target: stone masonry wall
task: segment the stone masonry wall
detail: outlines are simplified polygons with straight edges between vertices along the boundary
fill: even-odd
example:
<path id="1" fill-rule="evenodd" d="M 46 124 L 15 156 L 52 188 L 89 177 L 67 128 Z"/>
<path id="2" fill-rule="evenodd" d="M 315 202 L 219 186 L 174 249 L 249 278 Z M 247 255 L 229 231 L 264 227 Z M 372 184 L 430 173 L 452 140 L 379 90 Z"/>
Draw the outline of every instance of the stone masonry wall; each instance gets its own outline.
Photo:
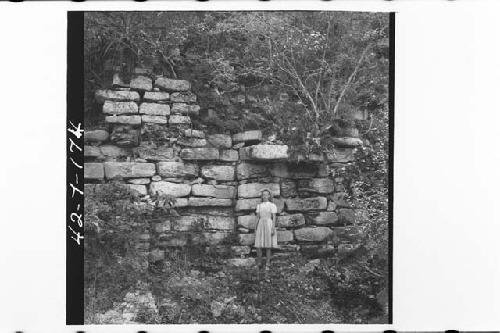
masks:
<path id="1" fill-rule="evenodd" d="M 269 144 L 258 129 L 232 135 L 223 133 L 209 135 L 201 130 L 192 129 L 191 117 L 199 117 L 200 107 L 188 81 L 139 74 L 132 78 L 128 85 L 117 80 L 110 90 L 98 90 L 95 95 L 105 117 L 102 129 L 85 131 L 84 162 L 85 190 L 113 180 L 119 180 L 145 199 L 154 192 L 176 197 L 176 209 L 179 214 L 154 223 L 151 234 L 142 237 L 146 242 L 150 237 L 159 240 L 149 245 L 150 260 L 162 260 L 165 251 L 191 244 L 213 248 L 229 254 L 231 264 L 241 265 L 252 261 L 255 224 L 255 209 L 260 200 L 260 189 L 271 188 L 278 209 L 277 228 L 280 252 L 291 253 L 299 251 L 312 253 L 349 251 L 353 246 L 359 233 L 355 223 L 355 212 L 344 199 L 345 194 L 341 179 L 335 176 L 335 169 L 353 161 L 353 153 L 362 140 L 351 138 L 338 138 L 339 147 L 334 154 L 313 154 L 291 159 L 292 146 Z"/>

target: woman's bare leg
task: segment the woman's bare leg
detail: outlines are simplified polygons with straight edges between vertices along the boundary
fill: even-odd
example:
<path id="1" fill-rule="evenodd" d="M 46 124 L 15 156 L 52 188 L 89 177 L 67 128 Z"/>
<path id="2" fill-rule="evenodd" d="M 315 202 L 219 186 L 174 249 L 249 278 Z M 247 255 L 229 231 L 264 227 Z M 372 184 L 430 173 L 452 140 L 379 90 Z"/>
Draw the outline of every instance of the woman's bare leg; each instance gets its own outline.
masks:
<path id="1" fill-rule="evenodd" d="M 258 260 L 257 259 L 258 267 L 261 267 L 262 263 L 262 252 L 261 248 L 256 248 Z"/>
<path id="2" fill-rule="evenodd" d="M 271 255 L 271 248 L 266 248 L 266 266 L 269 266 L 270 265 Z"/>

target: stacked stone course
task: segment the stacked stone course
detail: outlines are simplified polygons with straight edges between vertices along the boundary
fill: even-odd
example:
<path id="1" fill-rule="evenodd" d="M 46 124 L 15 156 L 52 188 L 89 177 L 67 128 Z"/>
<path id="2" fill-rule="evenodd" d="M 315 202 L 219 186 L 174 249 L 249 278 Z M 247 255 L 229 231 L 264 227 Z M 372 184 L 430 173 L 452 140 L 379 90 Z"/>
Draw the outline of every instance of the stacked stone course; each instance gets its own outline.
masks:
<path id="1" fill-rule="evenodd" d="M 353 161 L 353 152 L 362 142 L 355 138 L 339 138 L 335 153 L 292 156 L 293 147 L 266 143 L 261 130 L 254 130 L 230 135 L 225 133 L 209 134 L 201 130 L 191 128 L 191 117 L 199 117 L 200 107 L 188 81 L 138 75 L 131 80 L 127 89 L 122 82 L 119 88 L 96 91 L 96 102 L 101 103 L 106 128 L 86 131 L 84 152 L 85 160 L 84 172 L 87 190 L 111 181 L 120 181 L 144 198 L 157 193 L 176 197 L 175 207 L 179 214 L 153 223 L 147 239 L 158 239 L 150 247 L 150 260 L 163 260 L 165 252 L 172 248 L 190 245 L 213 247 L 239 259 L 228 261 L 239 265 L 252 262 L 254 235 L 256 222 L 255 209 L 260 200 L 261 189 L 267 188 L 271 190 L 278 208 L 277 233 L 281 253 L 292 253 L 302 250 L 316 253 L 333 248 L 339 251 L 353 248 L 360 231 L 355 223 L 355 212 L 346 201 L 343 186 L 335 177 L 335 169 Z M 161 134 L 155 137 L 151 133 Z"/>

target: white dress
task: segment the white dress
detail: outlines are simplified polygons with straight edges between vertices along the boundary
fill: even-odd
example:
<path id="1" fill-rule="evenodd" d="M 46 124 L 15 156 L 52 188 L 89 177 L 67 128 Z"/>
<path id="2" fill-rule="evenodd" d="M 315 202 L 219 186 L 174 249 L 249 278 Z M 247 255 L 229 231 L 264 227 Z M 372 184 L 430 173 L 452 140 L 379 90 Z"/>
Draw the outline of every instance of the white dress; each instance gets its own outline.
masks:
<path id="1" fill-rule="evenodd" d="M 258 222 L 255 235 L 255 247 L 260 248 L 278 248 L 277 239 L 277 232 L 272 236 L 272 214 L 277 214 L 277 208 L 275 204 L 271 202 L 263 202 L 258 204 L 256 209 L 256 213 L 260 215 L 260 219 Z"/>

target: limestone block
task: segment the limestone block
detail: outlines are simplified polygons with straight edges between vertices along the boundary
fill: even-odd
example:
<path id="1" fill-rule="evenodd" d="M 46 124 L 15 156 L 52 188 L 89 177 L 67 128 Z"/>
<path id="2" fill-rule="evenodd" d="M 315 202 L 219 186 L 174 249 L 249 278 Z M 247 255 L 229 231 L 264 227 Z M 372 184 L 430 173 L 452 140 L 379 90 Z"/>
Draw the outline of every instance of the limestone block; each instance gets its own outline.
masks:
<path id="1" fill-rule="evenodd" d="M 278 243 L 285 242 L 289 242 L 293 241 L 294 237 L 293 238 L 293 233 L 292 231 L 284 230 L 277 230 L 277 237 Z"/>
<path id="2" fill-rule="evenodd" d="M 126 150 L 120 147 L 113 145 L 101 145 L 100 148 L 102 155 L 106 156 L 107 157 L 119 157 L 126 156 L 128 155 Z"/>
<path id="3" fill-rule="evenodd" d="M 199 130 L 190 129 L 186 129 L 184 132 L 184 134 L 186 137 L 199 138 L 205 138 L 205 134 L 203 131 Z"/>
<path id="4" fill-rule="evenodd" d="M 280 196 L 280 185 L 273 183 L 266 184 L 256 183 L 249 183 L 243 184 L 238 186 L 238 198 L 250 198 L 261 197 L 261 191 L 266 189 L 270 190 L 273 196 Z"/>
<path id="5" fill-rule="evenodd" d="M 257 160 L 288 160 L 288 145 L 253 145 L 251 151 L 251 158 Z"/>
<path id="6" fill-rule="evenodd" d="M 167 117 L 165 116 L 147 115 L 142 115 L 141 117 L 142 123 L 146 123 L 163 124 L 167 124 Z"/>
<path id="7" fill-rule="evenodd" d="M 292 215 L 277 216 L 276 226 L 278 227 L 285 228 L 292 228 L 300 226 L 305 225 L 305 219 L 303 215 L 301 214 L 290 214 Z"/>
<path id="8" fill-rule="evenodd" d="M 257 204 L 261 203 L 262 202 L 261 198 L 253 198 L 249 199 L 241 199 L 237 200 L 235 208 L 235 211 L 255 211 Z M 284 207 L 284 201 L 281 199 L 277 199 L 275 198 L 273 202 L 277 207 L 277 210 L 279 214 L 283 209 Z"/>
<path id="9" fill-rule="evenodd" d="M 93 158 L 100 157 L 101 155 L 101 151 L 99 147 L 92 146 L 88 145 L 85 145 L 84 148 L 84 157 L 95 157 Z"/>
<path id="10" fill-rule="evenodd" d="M 238 151 L 236 150 L 228 149 L 224 149 L 220 151 L 220 159 L 221 161 L 230 162 L 237 162 L 238 160 Z"/>
<path id="11" fill-rule="evenodd" d="M 222 134 L 213 134 L 207 136 L 207 140 L 210 145 L 217 148 L 224 148 L 228 149 L 232 147 L 232 142 L 231 137 L 230 135 Z"/>
<path id="12" fill-rule="evenodd" d="M 122 162 L 104 162 L 104 169 L 105 175 L 107 179 L 120 178 L 131 178 L 150 177 L 154 175 L 156 171 L 155 164 L 151 163 Z"/>
<path id="13" fill-rule="evenodd" d="M 175 92 L 171 94 L 171 100 L 172 102 L 191 103 L 195 103 L 196 101 L 196 96 L 194 93 L 187 91 L 189 92 Z"/>
<path id="14" fill-rule="evenodd" d="M 102 142 L 106 141 L 109 137 L 109 133 L 105 130 L 91 130 L 87 131 L 84 131 L 84 141 L 85 143 L 90 142 Z"/>
<path id="15" fill-rule="evenodd" d="M 150 183 L 151 182 L 150 178 L 134 178 L 133 179 L 129 179 L 126 181 L 130 184 L 141 185 L 146 185 Z"/>
<path id="16" fill-rule="evenodd" d="M 132 78 L 130 82 L 130 89 L 133 90 L 144 91 L 148 91 L 152 90 L 152 82 L 151 78 L 144 76 L 138 76 L 133 78 Z"/>
<path id="17" fill-rule="evenodd" d="M 253 233 L 251 234 L 239 234 L 238 236 L 240 245 L 254 245 L 255 243 L 255 234 Z"/>
<path id="18" fill-rule="evenodd" d="M 316 216 L 314 217 L 313 222 L 314 224 L 321 225 L 334 225 L 338 223 L 339 219 L 338 215 L 335 212 L 329 211 L 325 212 L 321 212 Z"/>
<path id="19" fill-rule="evenodd" d="M 228 207 L 232 206 L 232 200 L 230 199 L 210 198 L 198 197 L 190 197 L 188 201 L 188 205 L 193 207 L 214 206 Z"/>
<path id="20" fill-rule="evenodd" d="M 235 143 L 251 141 L 261 141 L 262 139 L 262 131 L 258 130 L 250 130 L 252 131 L 247 131 L 235 134 L 232 137 L 233 142 Z"/>
<path id="21" fill-rule="evenodd" d="M 334 232 L 333 230 L 327 227 L 318 227 L 314 228 L 310 227 L 307 227 L 294 230 L 295 238 L 297 241 L 316 242 L 324 241 L 328 238 L 333 236 Z"/>
<path id="22" fill-rule="evenodd" d="M 235 173 L 235 169 L 234 166 L 216 165 L 208 165 L 202 167 L 201 172 L 202 176 L 208 179 L 214 179 L 220 181 L 230 181 L 234 180 Z"/>
<path id="23" fill-rule="evenodd" d="M 170 160 L 174 158 L 174 151 L 172 147 L 164 146 L 165 145 L 159 146 L 152 144 L 150 145 L 143 143 L 135 149 L 135 153 L 136 153 L 138 157 L 149 161 L 161 161 Z"/>
<path id="24" fill-rule="evenodd" d="M 166 104 L 162 104 L 145 102 L 139 105 L 139 113 L 141 114 L 157 116 L 166 116 L 170 114 L 170 106 Z"/>
<path id="25" fill-rule="evenodd" d="M 207 141 L 205 139 L 197 138 L 179 138 L 177 142 L 180 146 L 189 147 L 194 147 L 192 148 L 200 147 L 204 147 L 207 145 Z"/>
<path id="26" fill-rule="evenodd" d="M 237 179 L 240 180 L 254 178 L 259 178 L 268 176 L 269 173 L 268 166 L 260 164 L 257 164 L 244 162 L 237 165 L 236 170 Z"/>
<path id="27" fill-rule="evenodd" d="M 205 222 L 205 226 L 204 224 L 205 229 L 226 230 L 230 231 L 234 230 L 234 218 L 232 217 L 218 216 L 208 216 L 208 218 Z"/>
<path id="28" fill-rule="evenodd" d="M 106 114 L 114 115 L 133 114 L 137 114 L 138 112 L 138 107 L 137 103 L 133 102 L 121 102 L 105 101 L 103 107 L 103 113 Z"/>
<path id="29" fill-rule="evenodd" d="M 158 172 L 161 176 L 169 178 L 173 178 L 180 177 L 178 178 L 187 177 L 198 177 L 198 167 L 196 164 L 179 162 L 171 161 L 166 162 L 158 162 Z"/>
<path id="30" fill-rule="evenodd" d="M 87 179 L 103 179 L 104 177 L 104 171 L 103 164 L 101 163 L 84 163 L 84 178 Z"/>
<path id="31" fill-rule="evenodd" d="M 190 84 L 189 82 L 185 80 L 181 80 L 171 79 L 163 77 L 158 77 L 155 81 L 154 86 L 159 88 L 162 90 L 170 92 L 181 91 L 188 91 L 190 88 Z M 172 95 L 171 98 L 172 100 Z"/>
<path id="32" fill-rule="evenodd" d="M 172 229 L 176 231 L 200 231 L 203 229 L 203 225 L 205 224 L 207 219 L 202 216 L 191 215 L 189 216 L 179 216 L 173 217 L 171 222 L 172 224 Z"/>
<path id="33" fill-rule="evenodd" d="M 176 197 L 184 197 L 189 195 L 191 191 L 191 185 L 187 184 L 181 184 L 164 181 L 157 181 L 159 182 L 154 182 L 150 184 L 150 191 L 152 194 L 157 193 L 164 195 L 168 195 Z"/>
<path id="34" fill-rule="evenodd" d="M 238 226 L 240 226 L 247 229 L 254 229 L 256 228 L 257 220 L 257 216 L 255 215 L 246 215 L 242 216 L 238 216 L 237 220 L 238 222 Z"/>
<path id="35" fill-rule="evenodd" d="M 114 144 L 120 147 L 133 147 L 138 145 L 139 143 L 140 132 L 138 129 L 134 129 L 131 125 L 115 125 L 112 132 L 110 137 L 110 141 Z"/>
<path id="36" fill-rule="evenodd" d="M 128 187 L 134 192 L 140 195 L 147 195 L 147 190 L 145 185 L 127 184 Z"/>
<path id="37" fill-rule="evenodd" d="M 191 120 L 189 116 L 186 116 L 174 114 L 169 116 L 169 124 L 173 125 L 186 124 L 190 124 L 191 122 Z"/>
<path id="38" fill-rule="evenodd" d="M 135 102 L 139 102 L 140 98 L 139 94 L 134 91 L 126 91 L 104 90 L 100 90 L 95 91 L 95 98 L 98 103 L 103 104 L 106 100 L 118 102 L 131 101 Z"/>
<path id="39" fill-rule="evenodd" d="M 105 123 L 116 124 L 141 125 L 141 116 L 137 115 L 130 116 L 118 115 L 113 115 L 111 116 L 106 116 L 105 118 Z"/>
<path id="40" fill-rule="evenodd" d="M 304 191 L 317 193 L 322 194 L 326 194 L 333 193 L 335 189 L 334 181 L 330 178 L 315 178 L 311 179 L 298 180 L 298 191 Z"/>
<path id="41" fill-rule="evenodd" d="M 286 199 L 286 204 L 287 210 L 292 211 L 300 211 L 321 210 L 327 208 L 327 199 L 323 197 L 315 197 L 313 198 L 300 198 Z"/>
<path id="42" fill-rule="evenodd" d="M 280 190 L 281 196 L 286 198 L 290 197 L 294 197 L 298 195 L 297 189 L 297 185 L 295 181 L 290 179 L 285 179 L 281 181 L 280 186 Z"/>
<path id="43" fill-rule="evenodd" d="M 201 184 L 193 184 L 192 187 L 192 195 L 194 196 L 211 197 L 225 199 L 233 199 L 235 190 L 234 186 L 219 185 Z"/>
<path id="44" fill-rule="evenodd" d="M 180 155 L 181 158 L 187 160 L 218 160 L 219 158 L 219 150 L 215 148 L 185 148 L 181 150 Z"/>
<path id="45" fill-rule="evenodd" d="M 189 115 L 189 116 L 193 115 L 197 116 L 199 115 L 200 107 L 199 105 L 189 105 L 185 103 L 173 103 L 172 108 L 172 110 L 171 110 L 173 114 L 178 114 Z"/>
<path id="46" fill-rule="evenodd" d="M 179 233 L 175 233 L 173 234 L 163 234 L 160 239 L 159 245 L 161 246 L 168 247 L 175 247 L 186 246 L 187 244 L 187 234 Z"/>
<path id="47" fill-rule="evenodd" d="M 170 96 L 169 97 L 169 93 L 165 92 L 152 92 L 146 91 L 143 98 L 145 102 L 161 102 L 168 101 Z"/>

